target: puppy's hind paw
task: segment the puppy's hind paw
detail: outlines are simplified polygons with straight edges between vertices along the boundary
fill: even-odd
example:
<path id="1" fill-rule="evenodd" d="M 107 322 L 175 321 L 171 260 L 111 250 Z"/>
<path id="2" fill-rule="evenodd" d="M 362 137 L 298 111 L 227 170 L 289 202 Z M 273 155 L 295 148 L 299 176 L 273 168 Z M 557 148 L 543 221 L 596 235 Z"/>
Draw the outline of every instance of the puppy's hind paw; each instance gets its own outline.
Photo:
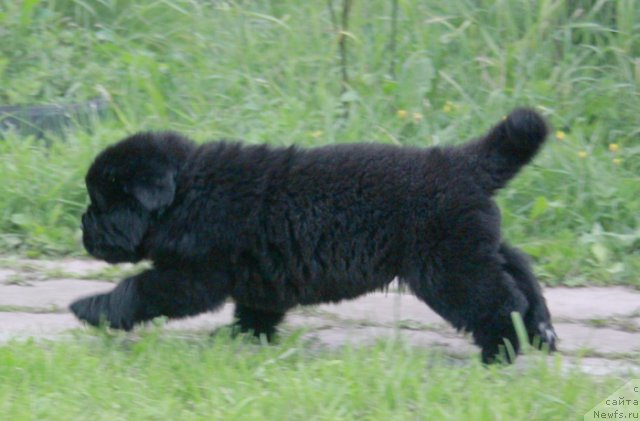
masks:
<path id="1" fill-rule="evenodd" d="M 557 345 L 558 337 L 553 327 L 550 323 L 544 322 L 540 322 L 537 327 L 538 332 L 534 336 L 532 343 L 538 348 L 547 348 L 551 352 L 557 351 Z"/>
<path id="2" fill-rule="evenodd" d="M 541 350 L 549 352 L 553 352 L 557 351 L 558 336 L 555 331 L 552 325 L 549 321 L 538 321 L 540 322 L 528 324 L 527 329 L 530 343 L 534 349 Z"/>

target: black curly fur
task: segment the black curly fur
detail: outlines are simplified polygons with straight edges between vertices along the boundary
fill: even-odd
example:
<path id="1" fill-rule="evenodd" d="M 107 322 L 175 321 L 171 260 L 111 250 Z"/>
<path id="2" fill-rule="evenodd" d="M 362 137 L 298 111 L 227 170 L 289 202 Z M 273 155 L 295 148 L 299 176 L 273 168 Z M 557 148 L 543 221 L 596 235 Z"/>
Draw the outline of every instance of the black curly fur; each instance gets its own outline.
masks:
<path id="1" fill-rule="evenodd" d="M 544 298 L 525 258 L 501 240 L 499 210 L 491 197 L 494 191 L 507 183 L 537 153 L 547 134 L 545 120 L 529 109 L 518 109 L 489 131 L 486 136 L 461 146 L 424 149 L 371 144 L 336 145 L 310 149 L 251 146 L 223 141 L 199 146 L 174 133 L 139 133 L 108 148 L 97 157 L 85 178 L 92 203 L 83 217 L 84 245 L 91 255 L 110 262 L 152 260 L 155 267 L 120 283 L 111 293 L 82 299 L 72 304 L 70 309 L 81 319 L 95 325 L 103 318 L 112 327 L 126 329 L 157 316 L 184 317 L 214 309 L 230 296 L 235 302 L 238 329 L 272 337 L 285 312 L 296 305 L 343 301 L 386 286 L 396 277 L 457 329 L 471 331 L 486 363 L 493 360 L 505 338 L 518 348 L 510 314 L 517 310 L 523 317 L 530 336 L 538 336 L 554 348 L 555 336 Z"/>

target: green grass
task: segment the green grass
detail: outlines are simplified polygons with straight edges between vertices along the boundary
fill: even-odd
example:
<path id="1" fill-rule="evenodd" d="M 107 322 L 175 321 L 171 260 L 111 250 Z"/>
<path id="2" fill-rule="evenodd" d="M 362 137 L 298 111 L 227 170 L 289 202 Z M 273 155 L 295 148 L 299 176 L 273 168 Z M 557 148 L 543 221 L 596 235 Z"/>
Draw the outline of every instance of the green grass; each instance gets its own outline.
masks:
<path id="1" fill-rule="evenodd" d="M 337 39 L 325 2 L 319 1 L 77 0 L 0 0 L 0 104 L 72 103 L 108 95 L 112 113 L 87 129 L 70 130 L 65 136 L 50 135 L 47 142 L 17 133 L 4 133 L 0 145 L 0 253 L 37 257 L 81 254 L 79 218 L 87 202 L 82 178 L 93 157 L 106 145 L 136 130 L 174 129 L 202 141 L 218 138 L 243 139 L 247 142 L 305 146 L 364 141 L 426 146 L 459 143 L 482 132 L 516 105 L 537 106 L 549 119 L 560 136 L 552 136 L 543 153 L 498 198 L 503 210 L 505 237 L 533 255 L 538 276 L 548 285 L 619 284 L 640 286 L 640 6 L 636 0 L 474 0 L 418 1 L 401 0 L 395 57 L 389 53 L 391 0 L 354 1 L 348 36 L 350 84 L 342 99 Z M 624 383 L 624 379 L 590 377 L 570 369 L 559 357 L 525 366 L 484 368 L 476 361 L 461 361 L 396 342 L 382 341 L 373 346 L 324 351 L 292 335 L 275 346 L 260 346 L 218 335 L 213 339 L 162 334 L 151 330 L 134 339 L 130 336 L 86 335 L 59 341 L 13 341 L 0 346 L 0 414 L 2 419 L 261 419 L 443 419 L 448 420 L 577 419 Z M 349 102 L 349 119 L 343 119 L 344 100 Z"/>
<path id="2" fill-rule="evenodd" d="M 391 0 L 354 1 L 348 36 L 350 85 L 342 99 L 349 101 L 350 118 L 343 120 L 337 40 L 325 2 L 263 1 L 111 1 L 89 2 L 78 0 L 0 2 L 0 104 L 74 102 L 108 93 L 113 113 L 90 131 L 75 130 L 45 148 L 42 142 L 13 133 L 0 144 L 0 251 L 34 256 L 81 254 L 79 216 L 86 203 L 82 177 L 93 156 L 104 146 L 131 132 L 146 129 L 175 129 L 201 140 L 225 137 L 282 145 L 298 144 L 305 146 L 342 142 L 369 141 L 423 146 L 457 143 L 479 134 L 518 104 L 532 105 L 543 111 L 564 140 L 552 136 L 543 153 L 499 197 L 505 221 L 505 237 L 534 256 L 538 276 L 548 285 L 621 284 L 640 286 L 640 52 L 640 4 L 634 0 L 502 0 L 400 1 L 394 72 L 391 77 L 389 45 Z"/>
<path id="3" fill-rule="evenodd" d="M 0 347 L 0 410 L 4 419 L 19 420 L 35 419 L 58 420 L 81 419 L 107 420 L 118 419 L 298 420 L 305 419 L 348 420 L 402 420 L 406 419 L 471 420 L 559 420 L 582 419 L 583 414 L 617 389 L 625 380 L 612 377 L 593 378 L 571 369 L 559 357 L 548 361 L 533 358 L 523 367 L 483 367 L 476 361 L 462 362 L 389 340 L 364 348 L 347 347 L 339 351 L 317 350 L 293 335 L 279 345 L 263 346 L 218 335 L 214 339 L 167 337 L 151 331 L 135 340 L 101 334 L 56 342 L 13 342 Z"/>

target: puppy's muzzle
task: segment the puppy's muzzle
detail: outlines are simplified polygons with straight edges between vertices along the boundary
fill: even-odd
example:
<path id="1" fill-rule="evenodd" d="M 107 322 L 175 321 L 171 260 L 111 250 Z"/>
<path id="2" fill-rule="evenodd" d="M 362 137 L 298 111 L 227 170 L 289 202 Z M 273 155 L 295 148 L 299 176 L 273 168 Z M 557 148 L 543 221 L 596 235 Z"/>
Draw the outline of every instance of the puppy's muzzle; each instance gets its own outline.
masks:
<path id="1" fill-rule="evenodd" d="M 84 246 L 89 254 L 108 263 L 137 262 L 143 258 L 142 241 L 147 228 L 147 219 L 138 212 L 129 210 L 125 208 L 117 208 L 111 209 L 107 212 L 100 212 L 95 206 L 91 205 L 82 217 L 83 241 Z"/>
<path id="2" fill-rule="evenodd" d="M 95 256 L 95 241 L 94 236 L 95 224 L 94 219 L 91 215 L 89 210 L 82 215 L 82 224 L 83 240 L 83 244 L 88 253 Z"/>

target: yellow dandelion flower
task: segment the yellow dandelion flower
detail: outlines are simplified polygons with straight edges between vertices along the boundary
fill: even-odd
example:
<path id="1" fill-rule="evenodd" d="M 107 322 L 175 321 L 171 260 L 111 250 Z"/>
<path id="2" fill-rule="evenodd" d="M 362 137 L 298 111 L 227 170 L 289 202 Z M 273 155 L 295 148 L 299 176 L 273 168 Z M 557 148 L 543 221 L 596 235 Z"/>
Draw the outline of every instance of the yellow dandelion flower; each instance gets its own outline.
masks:
<path id="1" fill-rule="evenodd" d="M 317 130 L 310 133 L 310 136 L 317 139 L 318 138 L 319 138 L 324 134 L 322 130 Z"/>
<path id="2" fill-rule="evenodd" d="M 616 165 L 620 165 L 622 163 L 622 159 L 618 158 L 615 158 L 611 161 Z"/>
<path id="3" fill-rule="evenodd" d="M 585 159 L 588 155 L 589 154 L 585 151 L 579 151 L 578 153 L 578 157 L 582 159 Z"/>
<path id="4" fill-rule="evenodd" d="M 609 151 L 613 152 L 614 153 L 618 152 L 620 148 L 618 143 L 610 143 L 608 147 Z"/>
<path id="5" fill-rule="evenodd" d="M 396 114 L 399 119 L 405 119 L 407 117 L 408 113 L 407 111 L 403 109 L 399 109 Z"/>
<path id="6" fill-rule="evenodd" d="M 564 140 L 566 137 L 566 133 L 564 131 L 560 130 L 556 132 L 556 138 L 560 141 Z"/>
<path id="7" fill-rule="evenodd" d="M 418 123 L 418 122 L 422 121 L 423 117 L 421 113 L 415 112 L 414 111 L 413 116 L 412 114 L 414 122 Z"/>
<path id="8" fill-rule="evenodd" d="M 452 103 L 448 101 L 444 104 L 443 109 L 443 111 L 446 113 L 453 111 L 454 107 Z"/>

